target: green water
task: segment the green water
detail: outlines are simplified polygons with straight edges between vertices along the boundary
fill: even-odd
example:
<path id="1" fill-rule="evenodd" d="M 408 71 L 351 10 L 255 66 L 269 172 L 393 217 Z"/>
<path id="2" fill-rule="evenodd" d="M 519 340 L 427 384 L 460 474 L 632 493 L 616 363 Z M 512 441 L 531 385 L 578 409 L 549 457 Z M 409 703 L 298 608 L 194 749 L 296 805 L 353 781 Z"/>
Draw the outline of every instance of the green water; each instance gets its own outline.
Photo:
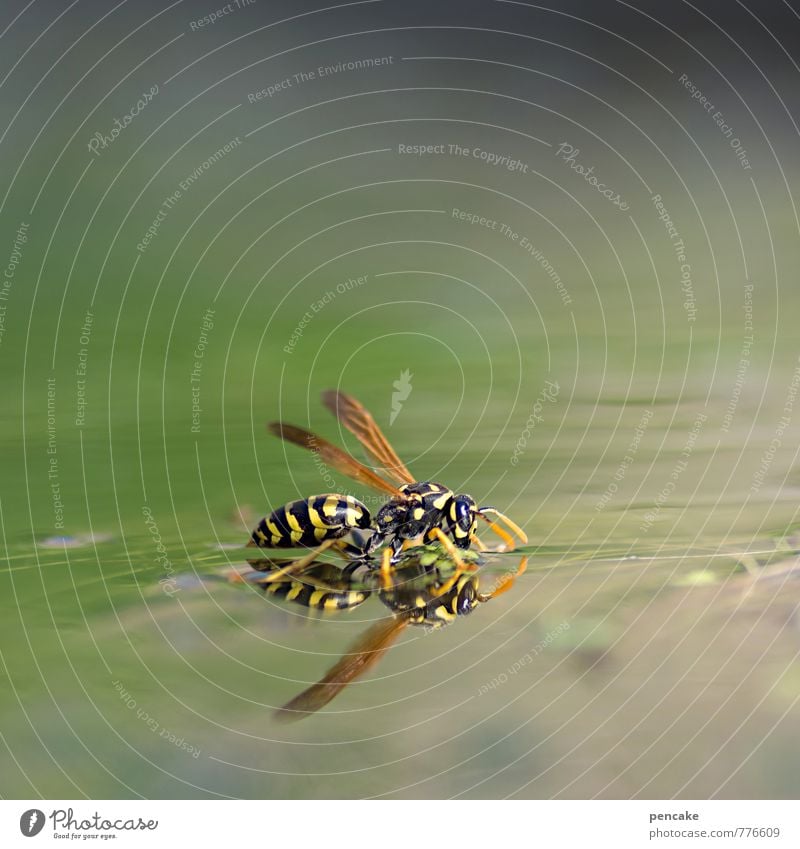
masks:
<path id="1" fill-rule="evenodd" d="M 748 492 L 792 381 L 792 363 L 771 373 L 756 430 L 751 434 L 755 362 L 730 432 L 719 430 L 729 399 L 721 392 L 707 397 L 707 372 L 684 372 L 680 347 L 661 365 L 659 392 L 649 380 L 660 353 L 645 346 L 634 374 L 600 366 L 624 358 L 623 348 L 581 336 L 577 366 L 574 337 L 550 334 L 549 371 L 535 339 L 527 340 L 527 405 L 518 401 L 513 379 L 480 375 L 486 364 L 468 345 L 458 355 L 465 383 L 453 383 L 447 364 L 432 370 L 426 344 L 405 344 L 421 325 L 410 307 L 397 319 L 395 341 L 362 360 L 351 336 L 376 334 L 359 323 L 312 368 L 315 351 L 300 351 L 304 360 L 233 368 L 253 342 L 218 318 L 210 336 L 220 355 L 204 362 L 201 431 L 192 434 L 187 380 L 162 383 L 163 366 L 154 352 L 130 350 L 122 337 L 137 315 L 133 304 L 121 310 L 118 336 L 91 336 L 91 401 L 83 428 L 71 427 L 72 379 L 56 372 L 57 468 L 65 529 L 55 528 L 46 427 L 46 368 L 26 370 L 25 437 L 19 437 L 21 410 L 3 419 L 7 455 L 2 504 L 7 563 L 3 571 L 3 739 L 13 757 L 1 778 L 3 795 L 84 796 L 560 796 L 703 795 L 710 785 L 722 796 L 795 794 L 797 651 L 792 450 L 779 451 L 757 496 Z M 316 716 L 290 727 L 273 724 L 269 713 L 322 674 L 363 629 L 387 612 L 375 598 L 341 616 L 310 620 L 300 608 L 267 600 L 252 588 L 209 579 L 243 563 L 243 552 L 218 546 L 241 544 L 267 505 L 327 489 L 311 457 L 264 434 L 263 420 L 279 414 L 342 440 L 314 389 L 339 384 L 362 397 L 419 477 L 441 479 L 509 512 L 529 533 L 528 570 L 506 594 L 438 633 L 408 631 L 380 665 Z M 390 429 L 391 392 L 402 366 L 412 371 L 413 390 Z M 560 382 L 556 400 L 545 400 L 521 454 L 518 439 L 547 378 Z M 490 367 L 496 376 L 516 366 L 498 329 Z M 519 556 L 507 553 L 486 570 L 515 568 Z M 75 358 L 75 340 L 65 333 L 65 373 Z M 186 319 L 174 330 L 192 339 L 199 327 Z M 334 474 L 340 489 L 370 495 Z M 62 534 L 81 537 L 66 547 L 52 537 Z M 676 486 L 659 505 L 658 496 L 672 478 Z M 703 341 L 693 342 L 692 357 L 703 357 Z M 306 369 L 313 376 L 298 387 L 293 382 Z M 109 372 L 99 349 L 115 359 Z"/>
<path id="2" fill-rule="evenodd" d="M 787 108 L 795 71 L 748 17 L 742 26 L 769 55 L 747 61 L 719 34 L 678 21 L 673 31 L 623 4 L 577 4 L 597 25 L 530 4 L 344 4 L 340 11 L 298 15 L 293 4 L 250 4 L 198 33 L 189 27 L 197 4 L 121 4 L 84 33 L 83 10 L 40 1 L 20 21 L 0 110 L 8 119 L 0 184 L 0 795 L 14 797 L 796 797 L 800 793 L 798 577 L 800 382 L 796 126 Z M 374 596 L 353 611 L 321 619 L 220 578 L 244 562 L 243 545 L 261 516 L 288 500 L 326 492 L 353 492 L 373 511 L 382 499 L 269 435 L 264 424 L 277 417 L 310 428 L 363 456 L 318 400 L 331 387 L 363 400 L 419 480 L 437 480 L 508 513 L 530 537 L 524 551 L 500 554 L 485 566 L 486 582 L 529 559 L 511 590 L 435 634 L 409 627 L 379 664 L 320 713 L 289 727 L 272 722 L 271 712 L 319 677 L 386 609 Z M 395 61 L 325 76 L 253 101 L 247 96 L 295 74 L 368 56 Z M 714 120 L 679 80 L 684 72 L 734 126 L 749 156 L 746 169 Z M 157 84 L 160 92 L 111 145 L 92 154 L 86 146 Z M 580 149 L 579 161 L 626 199 L 623 211 L 556 153 L 566 142 Z M 450 146 L 512 158 L 528 170 L 510 170 L 469 154 L 406 155 L 400 146 Z M 755 71 L 775 60 L 779 72 L 762 80 Z M 678 230 L 680 252 L 653 196 Z"/>

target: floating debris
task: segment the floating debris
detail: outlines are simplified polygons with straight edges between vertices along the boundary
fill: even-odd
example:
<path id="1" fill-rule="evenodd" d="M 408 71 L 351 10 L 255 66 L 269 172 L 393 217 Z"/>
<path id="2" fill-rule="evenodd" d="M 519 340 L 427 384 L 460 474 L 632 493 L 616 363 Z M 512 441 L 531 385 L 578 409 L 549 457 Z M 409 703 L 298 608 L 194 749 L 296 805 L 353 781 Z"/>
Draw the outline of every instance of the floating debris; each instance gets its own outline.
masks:
<path id="1" fill-rule="evenodd" d="M 720 583 L 723 578 L 720 574 L 709 569 L 701 569 L 699 570 L 694 570 L 673 580 L 672 585 L 679 587 L 694 587 L 714 585 Z"/>
<path id="2" fill-rule="evenodd" d="M 242 504 L 235 507 L 230 513 L 228 519 L 231 524 L 238 526 L 242 526 L 246 528 L 250 528 L 257 518 L 255 511 L 252 505 L 248 504 Z"/>
<path id="3" fill-rule="evenodd" d="M 113 538 L 111 534 L 89 534 L 51 536 L 39 541 L 38 546 L 42 548 L 50 548 L 61 549 L 65 548 L 74 549 L 104 543 L 109 541 Z"/>

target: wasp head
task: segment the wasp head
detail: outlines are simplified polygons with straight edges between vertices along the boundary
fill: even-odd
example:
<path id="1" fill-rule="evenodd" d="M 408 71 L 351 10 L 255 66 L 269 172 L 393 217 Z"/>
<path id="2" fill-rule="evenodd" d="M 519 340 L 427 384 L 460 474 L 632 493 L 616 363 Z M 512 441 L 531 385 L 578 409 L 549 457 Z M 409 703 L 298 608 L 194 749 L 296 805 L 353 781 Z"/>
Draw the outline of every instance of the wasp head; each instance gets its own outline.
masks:
<path id="1" fill-rule="evenodd" d="M 471 496 L 464 494 L 457 494 L 452 497 L 447 511 L 446 530 L 451 535 L 456 546 L 463 549 L 468 549 L 477 528 L 478 512 L 477 504 Z"/>

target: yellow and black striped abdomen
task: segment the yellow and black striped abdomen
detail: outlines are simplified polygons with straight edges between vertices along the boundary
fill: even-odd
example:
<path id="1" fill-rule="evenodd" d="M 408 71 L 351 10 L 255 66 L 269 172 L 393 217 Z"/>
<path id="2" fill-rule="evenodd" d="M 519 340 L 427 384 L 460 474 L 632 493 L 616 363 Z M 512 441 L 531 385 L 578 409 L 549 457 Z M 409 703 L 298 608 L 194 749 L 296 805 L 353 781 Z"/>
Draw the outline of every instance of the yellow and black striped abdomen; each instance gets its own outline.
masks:
<path id="1" fill-rule="evenodd" d="M 366 507 L 359 501 L 351 496 L 335 494 L 324 494 L 291 502 L 278 508 L 262 520 L 252 534 L 252 540 L 260 548 L 315 547 L 325 540 L 341 538 L 354 529 L 370 529 L 371 517 Z"/>
<path id="2" fill-rule="evenodd" d="M 340 589 L 333 586 L 323 587 L 316 586 L 312 583 L 299 580 L 288 580 L 284 582 L 275 582 L 266 584 L 264 588 L 266 593 L 315 610 L 328 611 L 350 609 L 360 605 L 371 593 L 367 590 L 354 590 L 344 587 Z"/>

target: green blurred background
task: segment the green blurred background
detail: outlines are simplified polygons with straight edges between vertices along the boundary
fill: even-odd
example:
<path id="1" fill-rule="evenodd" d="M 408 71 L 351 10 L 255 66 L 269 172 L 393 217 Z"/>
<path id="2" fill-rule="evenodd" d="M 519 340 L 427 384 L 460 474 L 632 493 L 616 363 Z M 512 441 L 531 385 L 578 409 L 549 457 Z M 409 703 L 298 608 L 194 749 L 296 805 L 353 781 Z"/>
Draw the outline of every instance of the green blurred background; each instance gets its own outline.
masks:
<path id="1" fill-rule="evenodd" d="M 106 2 L 10 4 L 3 8 L 0 354 L 2 369 L 0 516 L 3 540 L 0 792 L 6 797 L 548 797 L 797 796 L 798 666 L 796 559 L 798 381 L 797 14 L 779 1 L 746 7 L 558 2 L 547 8 L 521 3 L 231 3 L 226 13 L 200 2 Z M 325 713 L 290 728 L 272 725 L 269 712 L 319 676 L 361 631 L 386 612 L 375 599 L 347 615 L 321 621 L 220 580 L 259 517 L 286 500 L 332 489 L 309 457 L 268 437 L 263 423 L 282 416 L 356 449 L 318 402 L 321 389 L 341 387 L 366 403 L 418 478 L 440 480 L 510 514 L 528 531 L 529 568 L 511 592 L 437 635 L 407 634 L 372 675 L 343 694 Z M 408 396 L 392 422 L 393 394 L 410 372 Z M 545 649 L 512 675 L 507 671 L 554 632 Z M 337 476 L 336 490 L 371 495 Z M 507 569 L 510 554 L 486 569 Z"/>

